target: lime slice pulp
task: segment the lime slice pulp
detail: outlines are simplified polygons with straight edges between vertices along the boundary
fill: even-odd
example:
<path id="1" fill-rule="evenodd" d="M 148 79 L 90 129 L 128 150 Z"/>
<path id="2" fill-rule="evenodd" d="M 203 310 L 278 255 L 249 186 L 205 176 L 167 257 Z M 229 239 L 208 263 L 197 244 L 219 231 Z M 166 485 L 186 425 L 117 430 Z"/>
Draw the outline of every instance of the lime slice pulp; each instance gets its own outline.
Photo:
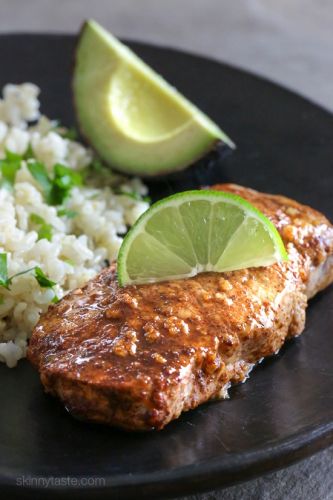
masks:
<path id="1" fill-rule="evenodd" d="M 158 74 L 125 45 L 94 21 L 90 20 L 85 23 L 77 44 L 73 80 L 74 99 L 77 117 L 82 133 L 105 161 L 117 169 L 126 173 L 149 176 L 179 170 L 184 168 L 203 156 L 221 142 L 233 147 L 233 143 L 216 124 Z"/>
<path id="2" fill-rule="evenodd" d="M 207 271 L 223 272 L 252 267 L 266 266 L 288 258 L 283 242 L 273 223 L 251 204 L 239 196 L 220 191 L 206 190 L 200 190 L 179 193 L 164 199 L 151 206 L 138 220 L 124 238 L 118 257 L 118 278 L 120 285 L 139 284 L 192 277 L 199 273 Z"/>

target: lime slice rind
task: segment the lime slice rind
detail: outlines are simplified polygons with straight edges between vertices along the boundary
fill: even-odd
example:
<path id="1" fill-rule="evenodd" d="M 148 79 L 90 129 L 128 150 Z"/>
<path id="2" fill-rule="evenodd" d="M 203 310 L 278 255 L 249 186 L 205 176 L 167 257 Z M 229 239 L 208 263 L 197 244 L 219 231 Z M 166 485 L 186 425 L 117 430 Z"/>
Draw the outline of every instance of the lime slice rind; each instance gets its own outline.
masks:
<path id="1" fill-rule="evenodd" d="M 118 278 L 120 285 L 149 283 L 166 280 L 192 277 L 201 272 L 215 271 L 223 272 L 251 267 L 266 266 L 278 261 L 284 261 L 289 258 L 281 238 L 273 223 L 251 204 L 237 195 L 220 191 L 200 190 L 175 194 L 152 205 L 138 220 L 125 237 L 118 255 Z M 152 249 L 147 243 L 155 241 Z M 214 230 L 222 234 L 221 238 L 215 234 Z M 169 209 L 168 217 L 162 217 Z M 177 210 L 182 217 L 170 215 L 177 214 Z M 226 228 L 223 234 L 223 220 Z M 158 224 L 159 220 L 164 223 Z"/>

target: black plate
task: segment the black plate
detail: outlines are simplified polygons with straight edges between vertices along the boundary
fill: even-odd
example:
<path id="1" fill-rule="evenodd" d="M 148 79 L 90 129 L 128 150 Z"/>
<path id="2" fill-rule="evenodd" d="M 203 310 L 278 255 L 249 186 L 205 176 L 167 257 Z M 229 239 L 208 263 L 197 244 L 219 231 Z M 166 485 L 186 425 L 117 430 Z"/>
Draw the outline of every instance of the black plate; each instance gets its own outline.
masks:
<path id="1" fill-rule="evenodd" d="M 53 480 L 47 489 L 48 499 L 60 491 L 70 497 L 79 489 L 84 498 L 128 498 L 142 495 L 146 497 L 179 494 L 222 486 L 283 466 L 326 446 L 333 441 L 332 361 L 333 357 L 333 288 L 319 295 L 309 306 L 306 331 L 299 339 L 290 342 L 278 356 L 266 361 L 252 373 L 249 383 L 232 388 L 230 400 L 205 405 L 184 415 L 161 432 L 130 434 L 105 427 L 81 423 L 71 418 L 56 400 L 44 395 L 37 375 L 27 362 L 21 362 L 15 371 L 1 366 L 0 457 L 0 483 L 3 492 L 15 493 L 21 483 L 19 492 L 36 498 L 36 489 L 43 489 L 41 482 L 37 485 L 38 477 Z M 333 117 L 322 109 L 283 89 L 249 74 L 212 61 L 171 50 L 133 43 L 134 49 L 224 127 L 238 145 L 238 150 L 205 174 L 202 170 L 152 187 L 158 195 L 199 183 L 230 180 L 265 191 L 285 194 L 319 209 L 333 219 Z M 0 36 L 0 83 L 34 81 L 41 87 L 43 111 L 50 116 L 59 118 L 66 124 L 74 123 L 70 91 L 70 73 L 74 38 L 69 36 Z M 103 478 L 101 487 L 85 485 L 74 485 L 75 478 Z M 65 479 L 74 478 L 71 484 Z"/>

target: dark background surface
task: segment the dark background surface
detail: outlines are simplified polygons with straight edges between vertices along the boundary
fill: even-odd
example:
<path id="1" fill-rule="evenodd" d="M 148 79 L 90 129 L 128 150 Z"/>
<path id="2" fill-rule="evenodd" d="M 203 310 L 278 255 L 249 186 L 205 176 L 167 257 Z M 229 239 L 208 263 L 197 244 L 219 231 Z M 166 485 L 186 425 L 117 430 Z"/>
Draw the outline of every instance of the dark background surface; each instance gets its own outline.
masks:
<path id="1" fill-rule="evenodd" d="M 0 366 L 3 401 L 0 411 L 0 480 L 12 493 L 18 476 L 46 477 L 83 476 L 103 477 L 116 496 L 159 495 L 183 494 L 201 489 L 210 489 L 284 465 L 329 444 L 333 439 L 332 360 L 333 292 L 332 288 L 312 301 L 308 311 L 307 328 L 302 337 L 289 343 L 278 356 L 265 362 L 255 370 L 247 384 L 233 388 L 229 401 L 208 404 L 184 415 L 161 432 L 146 434 L 127 434 L 120 431 L 81 423 L 69 417 L 58 402 L 44 395 L 36 374 L 25 361 L 15 371 Z M 166 180 L 152 187 L 153 191 L 164 194 L 203 182 L 232 181 L 265 191 L 281 193 L 314 206 L 333 219 L 333 150 L 333 119 L 331 115 L 296 96 L 267 82 L 228 67 L 199 58 L 139 44 L 133 44 L 138 53 L 216 120 L 237 143 L 237 151 L 203 173 L 203 168 L 192 169 L 175 180 Z M 32 36 L 14 37 L 0 37 L 0 62 L 1 66 L 0 83 L 32 81 L 42 88 L 42 111 L 68 125 L 73 123 L 70 77 L 73 43 L 73 37 Z M 103 495 L 104 491 L 94 492 L 93 498 Z"/>

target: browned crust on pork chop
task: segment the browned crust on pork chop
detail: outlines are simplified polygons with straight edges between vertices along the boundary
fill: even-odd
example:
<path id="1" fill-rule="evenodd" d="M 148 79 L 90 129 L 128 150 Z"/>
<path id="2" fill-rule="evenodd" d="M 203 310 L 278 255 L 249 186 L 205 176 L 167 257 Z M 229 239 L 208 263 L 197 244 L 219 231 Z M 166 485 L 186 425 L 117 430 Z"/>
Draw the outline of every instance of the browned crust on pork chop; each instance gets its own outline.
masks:
<path id="1" fill-rule="evenodd" d="M 103 271 L 83 288 L 71 292 L 58 304 L 51 307 L 41 318 L 33 333 L 28 350 L 28 357 L 39 371 L 45 390 L 59 397 L 70 412 L 77 417 L 134 430 L 160 429 L 182 413 L 210 399 L 225 397 L 230 384 L 244 381 L 255 364 L 263 358 L 277 352 L 288 337 L 299 335 L 304 328 L 307 299 L 333 281 L 333 228 L 327 219 L 315 210 L 284 197 L 264 194 L 235 185 L 223 184 L 213 188 L 238 194 L 250 201 L 262 211 L 275 223 L 287 247 L 290 261 L 263 268 L 255 268 L 225 273 L 204 273 L 190 279 L 121 288 L 117 285 L 115 264 Z"/>

